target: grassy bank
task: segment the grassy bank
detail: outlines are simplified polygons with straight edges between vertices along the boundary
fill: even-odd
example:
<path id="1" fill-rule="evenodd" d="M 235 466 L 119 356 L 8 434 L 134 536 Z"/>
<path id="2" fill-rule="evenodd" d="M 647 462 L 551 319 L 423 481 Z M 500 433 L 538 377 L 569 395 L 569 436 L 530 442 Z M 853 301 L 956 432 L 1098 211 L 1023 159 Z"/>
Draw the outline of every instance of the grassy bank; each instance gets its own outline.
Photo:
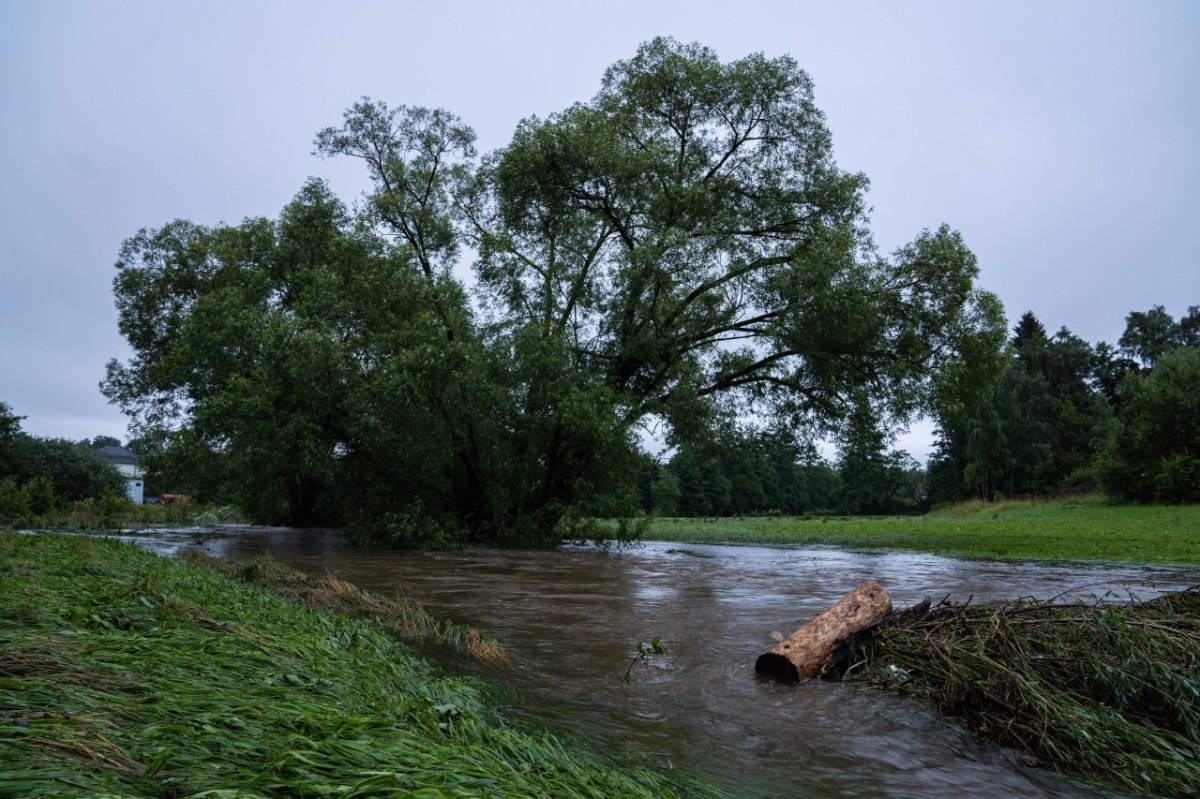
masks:
<path id="1" fill-rule="evenodd" d="M 663 797 L 684 792 L 657 773 L 635 768 L 614 768 L 575 752 L 555 738 L 508 725 L 477 680 L 442 676 L 393 637 L 379 619 L 330 612 L 301 590 L 289 601 L 250 582 L 198 564 L 161 558 L 128 545 L 95 539 L 0 534 L 0 796 L 181 797 L 228 799 L 235 797 Z M 326 586 L 334 597 L 348 593 L 337 586 Z"/>
<path id="2" fill-rule="evenodd" d="M 511 666 L 506 654 L 497 642 L 485 638 L 475 629 L 435 617 L 418 604 L 404 599 L 381 597 L 330 575 L 310 575 L 287 567 L 267 556 L 238 561 L 219 560 L 187 549 L 182 557 L 236 579 L 262 588 L 293 603 L 298 603 L 310 608 L 320 608 L 374 622 L 391 635 L 415 646 L 441 646 L 471 657 L 484 664 L 494 666 Z"/>
<path id="3" fill-rule="evenodd" d="M 246 521 L 236 508 L 201 503 L 191 504 L 135 504 L 120 496 L 111 495 L 98 502 L 91 500 L 80 501 L 39 514 L 28 511 L 15 515 L 0 515 L 0 530 L 52 530 L 74 532 L 91 532 L 107 530 L 138 530 L 150 528 L 191 526 L 206 527 L 229 523 L 240 523 Z"/>
<path id="4" fill-rule="evenodd" d="M 1136 604 L 1057 604 L 1026 601 L 975 605 L 944 604 L 927 611 L 896 614 L 852 646 L 845 662 L 852 665 L 849 677 L 923 700 L 983 738 L 1026 751 L 1026 762 L 1114 783 L 1142 794 L 1178 797 L 1200 796 L 1200 587 Z"/>
<path id="5" fill-rule="evenodd" d="M 893 548 L 967 557 L 1090 560 L 1169 564 L 1200 564 L 1200 506 L 1113 506 L 1094 496 L 1067 500 L 968 503 L 913 517 L 836 517 L 806 518 L 782 517 L 697 519 L 665 518 L 650 520 L 645 539 L 683 542 L 785 545 L 833 545 L 851 548 Z"/>

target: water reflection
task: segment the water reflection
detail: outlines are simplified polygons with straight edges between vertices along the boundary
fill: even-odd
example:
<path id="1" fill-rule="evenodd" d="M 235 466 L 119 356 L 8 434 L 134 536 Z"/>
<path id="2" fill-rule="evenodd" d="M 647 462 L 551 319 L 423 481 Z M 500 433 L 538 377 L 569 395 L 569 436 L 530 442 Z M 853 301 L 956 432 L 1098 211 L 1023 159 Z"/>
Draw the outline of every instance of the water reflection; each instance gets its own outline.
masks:
<path id="1" fill-rule="evenodd" d="M 468 551 L 456 553 L 363 552 L 347 548 L 336 532 L 258 528 L 209 539 L 189 531 L 140 539 L 168 554 L 188 545 L 219 557 L 242 557 L 265 551 L 294 568 L 331 574 L 387 595 L 401 594 L 500 640 L 517 664 L 505 677 L 519 689 L 523 710 L 601 748 L 615 748 L 706 776 L 744 795 L 790 797 L 1079 797 L 1097 793 L 1020 764 L 1015 753 L 982 745 L 895 697 L 851 686 L 815 681 L 792 687 L 754 679 L 753 660 L 771 645 L 770 630 L 789 632 L 868 577 L 880 581 L 900 607 L 928 596 L 987 599 L 1053 595 L 1077 589 L 1099 594 L 1111 590 L 1146 597 L 1200 582 L 1196 569 L 967 561 L 917 554 L 650 543 L 619 551 L 569 547 L 551 552 Z M 659 635 L 668 653 L 635 665 L 629 685 L 621 682 L 637 643 Z"/>

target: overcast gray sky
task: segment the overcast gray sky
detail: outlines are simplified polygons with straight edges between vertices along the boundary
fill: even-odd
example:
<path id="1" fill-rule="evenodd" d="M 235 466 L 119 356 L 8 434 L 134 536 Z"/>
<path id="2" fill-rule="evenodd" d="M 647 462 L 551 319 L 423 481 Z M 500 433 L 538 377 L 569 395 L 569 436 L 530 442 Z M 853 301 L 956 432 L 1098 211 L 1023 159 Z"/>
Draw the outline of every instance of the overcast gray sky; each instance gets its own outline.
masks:
<path id="1" fill-rule="evenodd" d="M 366 189 L 365 177 L 353 161 L 320 161 L 311 155 L 313 136 L 362 94 L 394 104 L 444 106 L 477 129 L 481 151 L 504 145 L 521 117 L 547 114 L 595 94 L 604 68 L 656 34 L 705 43 L 727 61 L 755 51 L 793 55 L 815 80 L 818 105 L 826 112 L 840 166 L 870 176 L 875 239 L 886 252 L 943 221 L 960 230 L 981 261 L 983 286 L 998 293 L 1012 318 L 1032 309 L 1052 331 L 1063 325 L 1089 341 L 1117 339 L 1127 312 L 1162 303 L 1175 317 L 1200 300 L 1200 1 L 1060 2 L 596 2 L 68 2 L 0 0 L 0 399 L 14 406 L 31 434 L 77 438 L 106 434 L 125 439 L 125 420 L 96 389 L 108 358 L 127 356 L 111 299 L 112 266 L 123 238 L 180 217 L 207 224 L 277 213 L 310 174 L 324 177 L 348 200 Z M 902 442 L 922 458 L 928 450 L 928 425 Z"/>

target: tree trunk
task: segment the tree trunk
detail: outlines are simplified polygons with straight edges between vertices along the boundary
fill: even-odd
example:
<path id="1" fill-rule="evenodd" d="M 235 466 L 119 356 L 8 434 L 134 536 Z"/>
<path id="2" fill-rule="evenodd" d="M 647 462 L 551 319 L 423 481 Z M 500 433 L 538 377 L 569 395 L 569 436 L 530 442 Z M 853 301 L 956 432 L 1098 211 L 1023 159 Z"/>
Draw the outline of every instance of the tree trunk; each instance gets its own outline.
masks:
<path id="1" fill-rule="evenodd" d="M 892 603 L 886 591 L 875 581 L 866 581 L 829 608 L 795 631 L 778 645 L 758 658 L 755 665 L 755 672 L 794 682 L 819 676 L 826 670 L 828 662 L 840 642 L 876 623 L 892 612 Z"/>

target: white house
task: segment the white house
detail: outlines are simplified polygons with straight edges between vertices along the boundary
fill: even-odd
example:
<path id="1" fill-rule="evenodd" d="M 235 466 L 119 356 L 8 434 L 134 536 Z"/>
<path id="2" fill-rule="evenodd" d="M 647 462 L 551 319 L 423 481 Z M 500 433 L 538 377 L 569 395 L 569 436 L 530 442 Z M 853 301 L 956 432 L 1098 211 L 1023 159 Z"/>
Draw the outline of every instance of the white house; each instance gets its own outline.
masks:
<path id="1" fill-rule="evenodd" d="M 143 503 L 143 486 L 142 471 L 138 468 L 135 455 L 128 449 L 116 446 L 105 446 L 99 449 L 99 453 L 114 466 L 126 479 L 126 488 L 129 499 L 139 505 Z"/>

